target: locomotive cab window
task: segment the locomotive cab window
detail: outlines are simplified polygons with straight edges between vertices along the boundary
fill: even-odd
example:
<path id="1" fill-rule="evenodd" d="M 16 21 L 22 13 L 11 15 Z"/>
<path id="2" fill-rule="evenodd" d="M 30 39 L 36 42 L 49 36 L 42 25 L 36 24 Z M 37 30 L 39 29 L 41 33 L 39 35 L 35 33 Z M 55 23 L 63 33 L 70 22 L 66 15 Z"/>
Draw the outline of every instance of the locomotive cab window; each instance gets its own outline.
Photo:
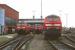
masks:
<path id="1" fill-rule="evenodd" d="M 50 21 L 48 22 L 53 21 L 59 21 L 59 18 L 57 17 L 50 17 L 46 19 L 48 20 L 46 21 Z"/>
<path id="2" fill-rule="evenodd" d="M 53 18 L 53 21 L 59 21 L 59 18 Z"/>

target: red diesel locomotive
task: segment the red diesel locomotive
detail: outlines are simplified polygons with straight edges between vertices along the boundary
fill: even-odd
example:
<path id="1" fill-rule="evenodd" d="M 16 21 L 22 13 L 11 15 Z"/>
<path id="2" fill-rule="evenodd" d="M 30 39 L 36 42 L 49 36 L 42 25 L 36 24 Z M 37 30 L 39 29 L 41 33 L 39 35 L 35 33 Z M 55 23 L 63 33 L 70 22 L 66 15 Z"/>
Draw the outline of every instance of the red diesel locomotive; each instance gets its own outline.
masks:
<path id="1" fill-rule="evenodd" d="M 20 24 L 18 25 L 17 25 L 16 29 L 18 34 L 25 34 L 25 35 L 30 33 L 31 29 L 32 28 L 28 25 L 24 24 Z"/>
<path id="2" fill-rule="evenodd" d="M 44 25 L 45 33 L 45 38 L 48 39 L 56 39 L 57 37 L 57 39 L 61 36 L 62 24 L 60 17 L 56 15 L 50 15 L 46 17 L 44 21 Z"/>
<path id="3" fill-rule="evenodd" d="M 35 33 L 35 34 L 39 34 L 42 33 L 43 27 L 43 25 L 41 24 L 39 25 L 34 27 Z"/>

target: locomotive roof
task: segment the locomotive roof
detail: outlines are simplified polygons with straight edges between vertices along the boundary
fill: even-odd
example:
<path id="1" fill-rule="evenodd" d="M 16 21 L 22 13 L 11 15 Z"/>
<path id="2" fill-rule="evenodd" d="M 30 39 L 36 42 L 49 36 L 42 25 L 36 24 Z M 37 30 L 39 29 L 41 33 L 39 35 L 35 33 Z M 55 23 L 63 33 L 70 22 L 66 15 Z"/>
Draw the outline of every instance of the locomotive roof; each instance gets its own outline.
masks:
<path id="1" fill-rule="evenodd" d="M 47 16 L 47 18 L 58 18 L 60 16 L 54 15 L 51 15 Z"/>

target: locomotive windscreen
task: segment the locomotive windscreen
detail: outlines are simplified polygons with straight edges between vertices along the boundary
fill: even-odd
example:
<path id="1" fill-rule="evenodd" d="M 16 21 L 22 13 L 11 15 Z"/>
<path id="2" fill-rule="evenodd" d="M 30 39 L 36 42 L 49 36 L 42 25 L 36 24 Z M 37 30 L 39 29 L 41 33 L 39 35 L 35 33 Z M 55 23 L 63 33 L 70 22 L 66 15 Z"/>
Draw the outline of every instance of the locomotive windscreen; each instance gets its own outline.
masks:
<path id="1" fill-rule="evenodd" d="M 57 16 L 51 15 L 53 16 L 47 16 L 46 20 L 47 18 L 47 21 L 51 22 L 49 21 L 59 21 L 59 17 Z"/>

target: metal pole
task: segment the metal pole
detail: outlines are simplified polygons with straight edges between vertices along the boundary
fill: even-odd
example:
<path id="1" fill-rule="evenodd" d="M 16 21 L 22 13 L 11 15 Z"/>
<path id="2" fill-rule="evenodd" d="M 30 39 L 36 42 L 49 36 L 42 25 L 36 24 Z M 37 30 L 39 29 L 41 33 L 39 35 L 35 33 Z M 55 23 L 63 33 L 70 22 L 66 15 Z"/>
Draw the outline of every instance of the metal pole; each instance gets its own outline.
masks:
<path id="1" fill-rule="evenodd" d="M 33 11 L 33 19 L 35 19 L 35 11 Z"/>
<path id="2" fill-rule="evenodd" d="M 68 14 L 66 12 L 66 27 L 68 27 Z"/>
<path id="3" fill-rule="evenodd" d="M 0 35 L 2 33 L 1 24 L 0 25 Z"/>
<path id="4" fill-rule="evenodd" d="M 0 23 L 0 34 L 3 34 L 3 27 Z"/>
<path id="5" fill-rule="evenodd" d="M 66 18 L 65 17 L 66 21 L 65 19 L 66 22 L 66 25 L 64 26 L 68 27 L 68 14 L 63 12 L 63 11 L 61 10 L 59 10 L 61 16 L 61 12 L 65 13 L 64 14 Z"/>
<path id="6" fill-rule="evenodd" d="M 42 15 L 42 0 L 41 1 L 41 20 L 43 18 Z"/>

